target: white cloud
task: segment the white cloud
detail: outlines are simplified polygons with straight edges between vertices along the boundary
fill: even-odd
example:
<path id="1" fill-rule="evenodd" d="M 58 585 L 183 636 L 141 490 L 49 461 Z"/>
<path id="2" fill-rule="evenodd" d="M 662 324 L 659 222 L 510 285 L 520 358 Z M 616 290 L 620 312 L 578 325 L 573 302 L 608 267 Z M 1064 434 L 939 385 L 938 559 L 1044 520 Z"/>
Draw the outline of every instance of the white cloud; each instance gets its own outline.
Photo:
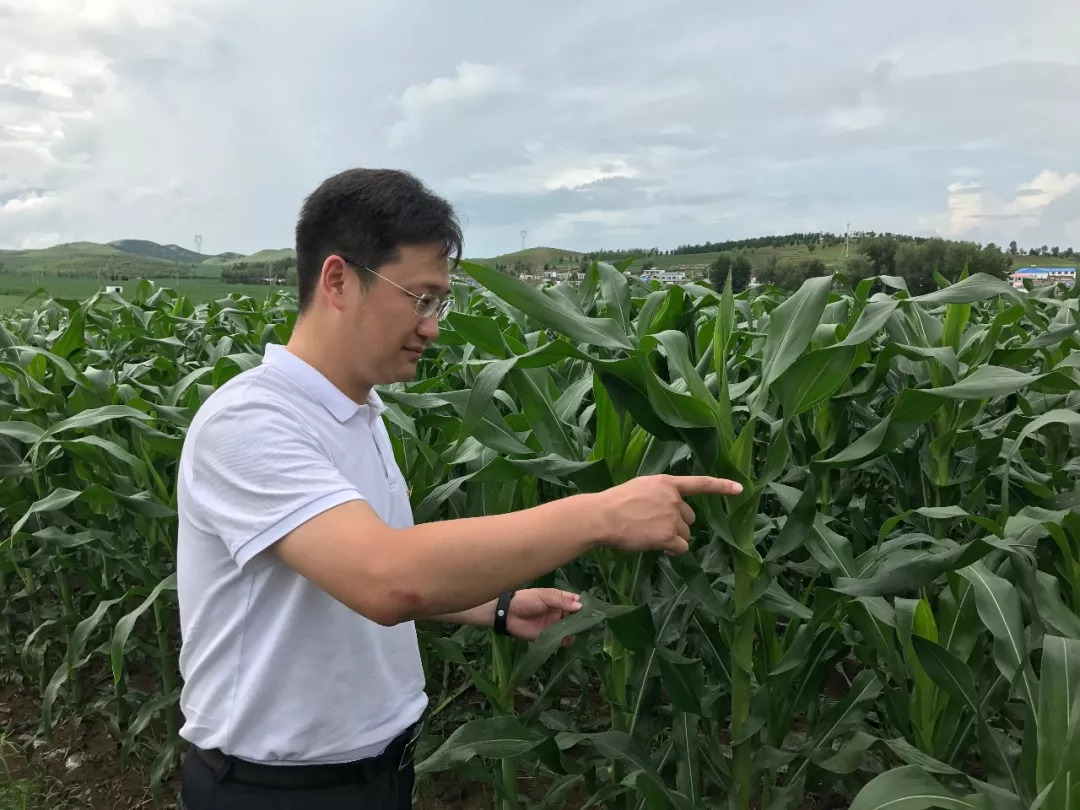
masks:
<path id="1" fill-rule="evenodd" d="M 1037 227 L 1048 206 L 1080 187 L 1080 172 L 1061 173 L 1045 168 L 1034 179 L 1017 185 L 1015 197 L 1004 199 L 984 190 L 980 184 L 954 182 L 947 187 L 947 212 L 940 228 L 943 235 L 951 237 L 962 237 L 974 232 L 986 230 L 988 220 L 1008 221 L 1013 233 Z"/>
<path id="2" fill-rule="evenodd" d="M 182 3 L 177 0 L 139 0 L 135 3 L 128 0 L 85 0 L 78 4 L 80 16 L 89 23 L 101 26 L 114 26 L 126 24 L 134 24 L 141 27 L 163 27 L 176 22 L 183 14 Z M 60 5 L 68 5 L 67 0 L 60 0 Z"/>
<path id="3" fill-rule="evenodd" d="M 55 231 L 49 232 L 39 232 L 27 233 L 18 244 L 18 249 L 25 250 L 43 249 L 57 244 L 62 241 L 62 237 L 60 233 Z"/>
<path id="4" fill-rule="evenodd" d="M 547 155 L 538 147 L 531 156 L 531 162 L 496 173 L 479 172 L 451 181 L 448 186 L 448 192 L 472 191 L 492 194 L 523 193 L 579 188 L 605 179 L 638 177 L 640 171 L 622 155 Z"/>
<path id="5" fill-rule="evenodd" d="M 184 14 L 184 0 L 141 0 L 134 2 L 127 0 L 0 0 L 0 12 L 5 12 L 13 17 L 24 18 L 32 16 L 42 19 L 53 17 L 63 17 L 68 24 L 87 25 L 109 28 L 132 24 L 143 27 L 158 27 L 170 24 Z"/>
<path id="6" fill-rule="evenodd" d="M 1080 172 L 1071 172 L 1063 175 L 1047 169 L 1043 171 L 1031 181 L 1020 185 L 1016 202 L 1026 210 L 1036 210 L 1044 208 L 1054 201 L 1080 187 Z"/>
<path id="7" fill-rule="evenodd" d="M 984 188 L 981 184 L 972 182 L 968 183 L 958 181 L 948 185 L 948 192 L 952 195 L 958 196 L 980 192 Z"/>
<path id="8" fill-rule="evenodd" d="M 47 209 L 56 203 L 56 196 L 34 192 L 28 192 L 21 195 L 13 197 L 0 204 L 0 216 L 22 214 L 30 212 L 39 212 Z"/>
<path id="9" fill-rule="evenodd" d="M 28 50 L 16 54 L 7 61 L 0 76 L 0 86 L 6 86 L 57 99 L 73 99 L 77 91 L 100 90 L 115 82 L 107 59 L 102 55 L 87 51 L 80 53 L 71 53 L 58 47 L 52 50 Z"/>
<path id="10" fill-rule="evenodd" d="M 884 123 L 886 115 L 883 109 L 873 106 L 864 105 L 856 107 L 839 108 L 831 111 L 828 115 L 828 120 L 831 126 L 840 131 L 858 131 L 870 129 L 880 126 Z"/>
<path id="11" fill-rule="evenodd" d="M 517 91 L 523 83 L 516 70 L 508 67 L 463 62 L 457 66 L 455 77 L 438 77 L 428 82 L 409 86 L 395 102 L 403 117 L 388 129 L 387 137 L 390 146 L 396 146 L 427 123 L 449 111 L 461 112 L 468 103 L 476 100 Z"/>
<path id="12" fill-rule="evenodd" d="M 586 165 L 573 166 L 558 170 L 543 178 L 543 186 L 547 189 L 570 188 L 578 188 L 601 180 L 615 178 L 631 178 L 637 176 L 638 172 L 624 159 L 617 158 L 612 160 L 599 160 Z"/>
<path id="13" fill-rule="evenodd" d="M 48 3 L 28 7 L 0 29 L 0 53 L 4 54 L 0 69 L 0 176 L 14 177 L 29 187 L 47 186 L 60 181 L 54 173 L 63 167 L 81 164 L 85 157 L 79 147 L 81 135 L 117 98 L 117 79 L 106 56 L 79 39 L 69 22 L 46 15 Z"/>

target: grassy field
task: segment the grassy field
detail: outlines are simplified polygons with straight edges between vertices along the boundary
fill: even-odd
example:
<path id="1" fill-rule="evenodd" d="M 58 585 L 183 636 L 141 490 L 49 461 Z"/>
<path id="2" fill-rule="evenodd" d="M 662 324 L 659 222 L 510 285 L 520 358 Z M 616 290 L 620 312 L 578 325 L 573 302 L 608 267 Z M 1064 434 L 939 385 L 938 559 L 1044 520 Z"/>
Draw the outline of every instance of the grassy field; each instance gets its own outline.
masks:
<path id="1" fill-rule="evenodd" d="M 1080 258 L 1071 258 L 1047 256 L 1014 256 L 1012 260 L 1014 268 L 1033 267 L 1069 267 L 1076 268 L 1080 263 Z"/>

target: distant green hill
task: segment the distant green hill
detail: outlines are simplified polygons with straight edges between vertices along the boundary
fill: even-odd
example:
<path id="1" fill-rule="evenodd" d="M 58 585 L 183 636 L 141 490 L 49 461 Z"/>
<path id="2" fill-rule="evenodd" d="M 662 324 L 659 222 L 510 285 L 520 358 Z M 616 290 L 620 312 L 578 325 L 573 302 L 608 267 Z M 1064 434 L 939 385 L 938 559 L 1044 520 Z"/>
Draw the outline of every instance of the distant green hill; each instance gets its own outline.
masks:
<path id="1" fill-rule="evenodd" d="M 552 267 L 575 265 L 580 261 L 581 252 L 550 247 L 534 247 L 523 250 L 488 258 L 469 259 L 471 261 L 493 267 L 497 265 L 507 265 L 512 267 L 516 262 L 521 262 L 530 267 L 541 268 L 545 263 Z"/>
<path id="2" fill-rule="evenodd" d="M 843 246 L 817 247 L 812 252 L 805 244 L 772 247 L 768 246 L 727 251 L 731 255 L 740 254 L 745 255 L 754 266 L 762 265 L 773 257 L 783 263 L 817 258 L 830 268 L 843 264 Z M 720 252 L 659 255 L 635 260 L 630 267 L 630 272 L 639 272 L 649 261 L 654 266 L 662 269 L 673 268 L 679 269 L 706 268 L 715 261 Z"/>
<path id="3" fill-rule="evenodd" d="M 148 240 L 124 239 L 105 244 L 90 242 L 71 242 L 42 249 L 26 250 L 0 250 L 0 274 L 53 275 L 63 277 L 96 277 L 108 278 L 145 276 L 152 278 L 174 275 L 179 271 L 181 275 L 219 278 L 222 267 L 235 262 L 268 261 L 294 255 L 292 250 L 266 250 L 247 256 L 232 251 L 210 256 L 193 251 L 174 244 L 164 245 Z"/>
<path id="4" fill-rule="evenodd" d="M 211 257 L 207 255 L 192 251 L 174 244 L 163 245 L 147 240 L 126 239 L 111 242 L 107 244 L 121 252 L 146 258 L 191 264 L 198 264 Z"/>
<path id="5" fill-rule="evenodd" d="M 271 262 L 287 258 L 295 258 L 295 250 L 290 248 L 283 249 L 271 249 L 261 250 L 255 253 L 245 256 L 241 256 L 226 263 L 231 264 L 236 264 L 262 262 Z"/>
<path id="6" fill-rule="evenodd" d="M 18 255 L 30 259 L 37 257 L 44 261 L 51 261 L 76 256 L 113 256 L 122 252 L 109 245 L 91 242 L 72 242 L 60 244 L 46 248 L 29 250 L 14 250 L 0 251 L 0 255 Z"/>
<path id="7" fill-rule="evenodd" d="M 519 262 L 532 269 L 541 269 L 546 262 L 551 269 L 569 269 L 578 265 L 583 252 L 549 247 L 536 247 L 492 257 L 471 260 L 491 267 L 500 266 L 512 268 Z M 760 262 L 774 255 L 781 261 L 791 261 L 808 258 L 821 258 L 828 266 L 838 264 L 841 258 L 842 247 L 822 248 L 811 253 L 805 245 L 779 247 L 763 247 L 742 251 L 754 262 Z M 716 259 L 718 252 L 689 254 L 663 254 L 632 260 L 629 271 L 637 273 L 648 263 L 655 267 L 684 269 L 688 271 L 702 271 Z M 612 259 L 610 263 L 617 264 L 618 260 Z"/>
<path id="8" fill-rule="evenodd" d="M 221 265 L 230 263 L 244 258 L 244 254 L 232 252 L 225 252 L 205 259 L 202 264 L 206 266 Z"/>
<path id="9" fill-rule="evenodd" d="M 84 242 L 78 242 L 54 246 L 47 249 L 19 251 L 0 251 L 0 274 L 35 274 L 73 277 L 99 275 L 110 277 L 114 274 L 160 276 L 174 271 L 176 263 L 129 254 L 109 245 Z"/>

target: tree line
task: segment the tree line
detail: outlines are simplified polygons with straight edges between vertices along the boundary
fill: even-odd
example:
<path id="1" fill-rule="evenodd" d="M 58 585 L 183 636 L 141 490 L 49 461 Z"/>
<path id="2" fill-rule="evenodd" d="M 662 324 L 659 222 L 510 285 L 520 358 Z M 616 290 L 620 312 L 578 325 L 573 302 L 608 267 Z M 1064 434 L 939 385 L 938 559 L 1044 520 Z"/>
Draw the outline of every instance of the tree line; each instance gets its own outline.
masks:
<path id="1" fill-rule="evenodd" d="M 808 247 L 812 245 L 826 247 L 836 246 L 844 242 L 845 236 L 824 232 L 798 233 L 775 235 L 682 245 L 669 252 L 674 255 L 679 255 L 729 251 L 743 249 L 754 249 L 768 247 L 780 247 L 804 245 Z"/>
<path id="2" fill-rule="evenodd" d="M 1029 248 L 1025 255 L 1023 250 L 1018 247 L 1017 242 L 1014 240 L 1010 242 L 1008 253 L 1012 255 L 1048 256 L 1055 257 L 1073 258 L 1079 256 L 1072 247 L 1068 247 L 1063 250 L 1057 246 L 1049 247 L 1045 244 L 1041 247 L 1035 247 Z"/>
<path id="3" fill-rule="evenodd" d="M 295 258 L 289 257 L 272 261 L 235 263 L 223 266 L 221 270 L 221 280 L 228 284 L 288 284 L 295 285 L 297 281 Z"/>
<path id="4" fill-rule="evenodd" d="M 717 290 L 722 290 L 730 273 L 735 292 L 746 288 L 754 276 L 758 282 L 789 290 L 798 289 L 808 278 L 829 275 L 837 271 L 843 272 L 854 283 L 879 275 L 897 276 L 903 279 L 912 294 L 919 295 L 936 289 L 935 272 L 954 283 L 965 269 L 969 274 L 982 273 L 1004 279 L 1012 271 L 1012 259 L 994 243 L 983 246 L 973 242 L 886 234 L 860 237 L 853 245 L 853 254 L 837 264 L 829 265 L 819 258 L 809 258 L 782 263 L 775 255 L 755 263 L 742 253 L 721 253 L 709 268 L 710 285 Z"/>

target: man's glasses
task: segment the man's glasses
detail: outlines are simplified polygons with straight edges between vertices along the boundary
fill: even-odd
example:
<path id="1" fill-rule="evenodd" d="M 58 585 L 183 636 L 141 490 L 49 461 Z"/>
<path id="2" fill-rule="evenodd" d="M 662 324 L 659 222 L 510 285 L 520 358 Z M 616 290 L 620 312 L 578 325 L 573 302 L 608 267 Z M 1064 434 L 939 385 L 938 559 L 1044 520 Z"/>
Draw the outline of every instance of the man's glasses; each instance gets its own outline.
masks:
<path id="1" fill-rule="evenodd" d="M 404 288 L 366 266 L 352 261 L 345 257 L 340 257 L 347 263 L 353 266 L 370 272 L 415 299 L 413 310 L 420 318 L 427 318 L 436 315 L 439 320 L 444 319 L 452 305 L 452 298 L 443 299 L 433 293 L 426 293 L 418 295 Z"/>

